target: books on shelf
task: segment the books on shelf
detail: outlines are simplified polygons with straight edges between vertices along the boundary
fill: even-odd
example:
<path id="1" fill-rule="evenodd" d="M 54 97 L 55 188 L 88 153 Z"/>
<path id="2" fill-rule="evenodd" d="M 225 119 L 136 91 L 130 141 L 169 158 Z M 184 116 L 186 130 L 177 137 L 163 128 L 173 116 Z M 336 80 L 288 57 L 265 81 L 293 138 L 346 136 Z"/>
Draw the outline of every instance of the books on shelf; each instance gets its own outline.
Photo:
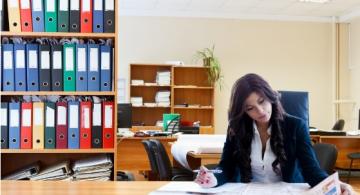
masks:
<path id="1" fill-rule="evenodd" d="M 144 80 L 137 80 L 133 79 L 132 81 L 131 79 L 131 84 L 134 85 L 144 85 Z"/>
<path id="2" fill-rule="evenodd" d="M 82 159 L 74 162 L 74 164 L 72 168 L 74 172 L 73 176 L 73 180 L 77 181 L 84 180 L 110 180 L 111 172 L 113 165 L 109 155 L 104 154 L 104 155 L 97 156 L 85 159 Z"/>
<path id="3" fill-rule="evenodd" d="M 169 71 L 159 71 L 158 73 L 157 71 L 156 79 L 156 83 L 159 85 L 170 85 L 171 81 L 171 72 Z"/>
<path id="4" fill-rule="evenodd" d="M 157 106 L 166 107 L 170 106 L 170 91 L 158 91 L 155 96 L 155 102 L 159 105 Z"/>
<path id="5" fill-rule="evenodd" d="M 130 101 L 133 107 L 136 107 L 143 106 L 143 98 L 141 97 L 132 97 L 131 96 Z"/>

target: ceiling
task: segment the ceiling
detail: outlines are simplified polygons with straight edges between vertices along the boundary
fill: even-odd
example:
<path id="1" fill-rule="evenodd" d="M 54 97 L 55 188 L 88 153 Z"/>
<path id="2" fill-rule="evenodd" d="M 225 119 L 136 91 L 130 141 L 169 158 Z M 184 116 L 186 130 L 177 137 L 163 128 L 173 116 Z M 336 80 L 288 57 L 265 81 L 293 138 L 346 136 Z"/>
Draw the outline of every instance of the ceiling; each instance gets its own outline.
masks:
<path id="1" fill-rule="evenodd" d="M 299 2 L 299 0 L 122 0 L 119 1 L 120 15 L 147 16 L 166 16 L 189 17 L 201 17 L 224 18 L 270 19 L 289 20 L 320 21 L 333 21 L 334 15 L 341 21 L 345 21 L 354 17 L 360 16 L 360 0 L 331 0 L 327 3 L 311 3 Z"/>

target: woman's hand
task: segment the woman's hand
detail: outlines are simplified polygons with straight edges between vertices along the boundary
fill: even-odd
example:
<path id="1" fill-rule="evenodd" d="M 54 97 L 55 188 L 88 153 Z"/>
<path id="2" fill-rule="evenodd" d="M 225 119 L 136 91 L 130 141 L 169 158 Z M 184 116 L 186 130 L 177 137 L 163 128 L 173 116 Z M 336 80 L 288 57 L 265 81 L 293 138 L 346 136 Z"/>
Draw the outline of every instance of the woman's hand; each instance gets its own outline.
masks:
<path id="1" fill-rule="evenodd" d="M 217 184 L 217 180 L 215 176 L 214 177 L 214 173 L 210 172 L 209 172 L 207 168 L 201 165 L 200 170 L 194 182 L 198 184 L 202 187 L 206 188 L 210 188 L 216 186 Z"/>
<path id="2" fill-rule="evenodd" d="M 354 195 L 356 194 L 352 187 L 350 187 L 352 186 L 346 183 L 340 182 L 341 194 L 342 195 Z"/>

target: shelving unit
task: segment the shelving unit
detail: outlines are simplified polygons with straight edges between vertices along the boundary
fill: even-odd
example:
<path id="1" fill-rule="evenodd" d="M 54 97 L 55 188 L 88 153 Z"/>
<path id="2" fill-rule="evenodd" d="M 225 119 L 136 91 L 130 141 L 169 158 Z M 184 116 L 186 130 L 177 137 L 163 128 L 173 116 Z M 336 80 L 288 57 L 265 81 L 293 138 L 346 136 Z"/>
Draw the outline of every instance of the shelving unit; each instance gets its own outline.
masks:
<path id="1" fill-rule="evenodd" d="M 97 40 L 102 38 L 107 39 L 113 39 L 113 46 L 114 44 L 113 54 L 114 58 L 112 70 L 112 91 L 107 92 L 99 91 L 90 91 L 82 92 L 72 91 L 73 92 L 64 91 L 0 91 L 2 101 L 10 99 L 12 97 L 27 95 L 29 96 L 33 95 L 42 96 L 56 95 L 65 96 L 71 95 L 78 96 L 98 96 L 107 97 L 113 101 L 114 101 L 113 114 L 115 120 L 113 121 L 114 129 L 114 148 L 106 149 L 101 148 L 91 149 L 1 149 L 1 175 L 3 176 L 17 170 L 22 167 L 37 161 L 41 161 L 41 166 L 49 166 L 67 160 L 73 161 L 101 154 L 110 154 L 113 163 L 112 176 L 111 175 L 112 180 L 116 180 L 117 164 L 116 157 L 117 159 L 117 139 L 116 134 L 117 128 L 117 81 L 118 59 L 117 55 L 118 47 L 118 26 L 116 21 L 115 24 L 115 33 L 81 33 L 59 32 L 1 32 L 2 37 L 38 38 L 70 38 L 93 39 Z M 115 20 L 117 20 L 118 1 L 114 0 L 115 6 Z"/>
<path id="2" fill-rule="evenodd" d="M 165 64 L 130 64 L 130 93 L 130 97 L 142 97 L 144 102 L 155 102 L 155 93 L 162 90 L 170 91 L 170 98 L 171 102 L 170 107 L 160 107 L 132 106 L 132 118 L 134 123 L 133 130 L 142 129 L 141 125 L 155 129 L 156 121 L 161 120 L 164 113 L 179 113 L 181 116 L 181 120 L 189 121 L 191 122 L 200 121 L 200 133 L 214 133 L 214 91 L 214 87 L 208 82 L 207 71 L 207 67 L 191 66 L 177 66 Z M 131 84 L 131 80 L 142 80 L 146 83 L 156 83 L 156 73 L 160 71 L 171 71 L 171 85 L 166 86 L 152 85 L 150 86 L 145 84 L 141 85 L 137 85 Z M 181 106 L 180 105 L 187 104 L 187 107 Z"/>

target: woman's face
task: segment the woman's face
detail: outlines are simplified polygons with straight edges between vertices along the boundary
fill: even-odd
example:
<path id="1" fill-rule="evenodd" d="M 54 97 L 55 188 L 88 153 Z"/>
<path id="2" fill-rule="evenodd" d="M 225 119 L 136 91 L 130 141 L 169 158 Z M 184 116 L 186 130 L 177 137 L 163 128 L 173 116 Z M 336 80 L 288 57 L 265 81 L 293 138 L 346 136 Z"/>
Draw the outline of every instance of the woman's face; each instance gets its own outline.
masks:
<path id="1" fill-rule="evenodd" d="M 252 92 L 245 101 L 245 112 L 254 120 L 258 123 L 263 124 L 264 124 L 268 123 L 271 117 L 272 110 L 272 106 L 270 102 L 266 99 L 261 96 L 257 93 L 256 92 Z"/>

